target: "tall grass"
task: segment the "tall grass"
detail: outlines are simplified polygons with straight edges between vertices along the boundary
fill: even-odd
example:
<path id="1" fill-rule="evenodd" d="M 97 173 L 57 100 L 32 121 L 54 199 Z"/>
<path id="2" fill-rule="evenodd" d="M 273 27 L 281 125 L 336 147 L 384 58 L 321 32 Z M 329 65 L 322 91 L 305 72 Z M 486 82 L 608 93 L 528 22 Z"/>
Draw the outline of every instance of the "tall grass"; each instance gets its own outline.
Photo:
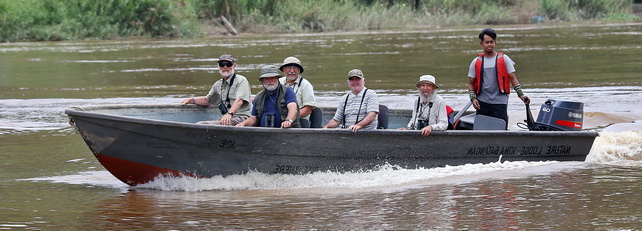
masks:
<path id="1" fill-rule="evenodd" d="M 598 19 L 613 20 L 624 19 L 634 20 L 637 18 L 632 14 L 632 1 L 616 0 L 545 0 L 540 0 L 540 12 L 550 20 L 571 21 Z"/>
<path id="2" fill-rule="evenodd" d="M 0 0 L 0 40 L 4 42 L 9 41 L 16 41 L 65 40 L 91 38 L 104 39 L 119 37 L 145 36 L 154 37 L 182 37 L 198 35 L 198 27 L 191 24 L 185 25 L 184 21 L 194 21 L 191 14 L 179 11 L 184 7 L 176 7 L 179 2 L 171 0 L 102 0 L 98 1 L 86 0 Z M 183 25 L 179 27 L 175 25 Z"/>
<path id="3" fill-rule="evenodd" d="M 612 20 L 634 20 L 638 19 L 635 15 L 631 14 L 632 4 L 630 0 L 476 0 L 314 0 L 282 0 L 267 12 L 261 8 L 256 8 L 246 5 L 249 0 L 235 0 L 243 11 L 239 14 L 242 18 L 235 18 L 235 22 L 245 31 L 260 32 L 267 29 L 273 32 L 312 32 L 355 30 L 388 29 L 415 28 L 424 26 L 449 26 L 487 24 L 504 24 L 529 23 L 533 16 L 541 16 L 550 21 Z M 278 0 L 257 0 L 259 6 Z"/>
<path id="4" fill-rule="evenodd" d="M 120 37 L 194 37 L 203 35 L 204 25 L 211 24 L 221 16 L 228 18 L 240 32 L 315 32 L 389 29 L 488 24 L 528 23 L 532 16 L 541 16 L 550 21 L 613 20 L 638 20 L 637 16 L 631 14 L 632 0 L 63 0 L 0 0 L 0 41 L 26 41 L 92 39 L 110 39 Z"/>

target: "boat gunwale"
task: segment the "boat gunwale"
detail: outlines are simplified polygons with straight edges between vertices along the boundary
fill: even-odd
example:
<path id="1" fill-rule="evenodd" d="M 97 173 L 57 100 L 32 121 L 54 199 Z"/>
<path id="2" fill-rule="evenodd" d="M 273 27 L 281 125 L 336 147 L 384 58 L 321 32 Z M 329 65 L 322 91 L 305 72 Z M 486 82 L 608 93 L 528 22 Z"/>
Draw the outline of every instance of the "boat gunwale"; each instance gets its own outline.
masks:
<path id="1" fill-rule="evenodd" d="M 199 124 L 194 123 L 163 120 L 97 112 L 95 110 L 136 109 L 147 109 L 151 108 L 164 109 L 177 109 L 186 108 L 193 111 L 204 110 L 213 110 L 206 106 L 171 104 L 115 104 L 111 105 L 76 107 L 72 107 L 65 110 L 65 114 L 69 116 L 72 122 L 74 117 L 85 117 L 123 122 L 135 123 L 160 126 L 169 126 L 181 128 L 189 128 L 224 131 L 244 131 L 258 133 L 279 133 L 302 134 L 310 133 L 341 134 L 355 134 L 347 129 L 296 128 L 292 129 L 253 127 L 222 126 Z M 446 131 L 434 131 L 430 136 L 539 136 L 596 137 L 600 134 L 595 131 L 525 131 L 489 130 L 446 130 Z M 415 130 L 378 129 L 376 130 L 359 130 L 357 134 L 398 135 L 404 136 L 411 135 L 418 135 L 422 132 Z M 401 114 L 394 111 L 402 111 L 405 109 L 390 109 L 390 115 Z"/>

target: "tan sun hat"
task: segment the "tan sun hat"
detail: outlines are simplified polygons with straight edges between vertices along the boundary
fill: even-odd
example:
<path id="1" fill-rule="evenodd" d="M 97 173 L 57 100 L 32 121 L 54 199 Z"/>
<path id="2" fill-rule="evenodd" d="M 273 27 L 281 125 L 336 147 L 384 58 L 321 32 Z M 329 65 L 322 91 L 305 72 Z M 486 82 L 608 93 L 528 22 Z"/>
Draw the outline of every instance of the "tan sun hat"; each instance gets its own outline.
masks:
<path id="1" fill-rule="evenodd" d="M 300 69 L 300 73 L 304 73 L 304 68 L 302 67 L 301 62 L 298 58 L 294 57 L 290 56 L 292 57 L 287 57 L 283 62 L 283 63 L 278 70 L 283 71 L 283 68 L 287 66 L 295 66 Z"/>
<path id="2" fill-rule="evenodd" d="M 434 76 L 430 75 L 423 75 L 418 79 L 420 80 L 416 83 L 416 87 L 419 88 L 420 85 L 424 83 L 429 83 L 435 86 L 435 88 L 439 88 L 440 87 L 436 84 L 436 80 Z"/>
<path id="3" fill-rule="evenodd" d="M 257 78 L 260 82 L 261 78 L 276 77 L 283 77 L 277 71 L 277 69 L 275 65 L 266 65 L 262 67 L 261 67 L 260 71 L 261 75 Z"/>

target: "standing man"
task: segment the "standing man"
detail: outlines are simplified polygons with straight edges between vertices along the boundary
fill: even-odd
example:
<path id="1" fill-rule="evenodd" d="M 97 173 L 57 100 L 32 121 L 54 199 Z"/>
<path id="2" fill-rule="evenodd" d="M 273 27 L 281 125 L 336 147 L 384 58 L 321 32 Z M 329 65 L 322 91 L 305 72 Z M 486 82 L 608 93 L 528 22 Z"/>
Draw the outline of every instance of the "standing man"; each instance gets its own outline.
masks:
<path id="1" fill-rule="evenodd" d="M 304 70 L 299 59 L 295 57 L 287 57 L 283 62 L 279 69 L 286 75 L 278 80 L 282 84 L 292 88 L 296 95 L 296 98 L 299 106 L 301 122 L 301 127 L 308 128 L 310 127 L 310 123 L 309 119 L 312 111 L 316 106 L 313 87 L 309 81 L 301 76 Z"/>
<path id="2" fill-rule="evenodd" d="M 208 124 L 235 125 L 240 123 L 248 118 L 252 106 L 250 101 L 251 93 L 250 87 L 248 81 L 244 76 L 235 73 L 235 59 L 229 54 L 220 55 L 218 62 L 219 72 L 222 78 L 215 82 L 206 96 L 188 98 L 181 101 L 182 105 L 190 104 L 194 104 L 203 106 L 216 105 L 221 112 L 222 116 L 219 121 L 200 121 L 199 124 Z"/>
<path id="3" fill-rule="evenodd" d="M 422 75 L 416 85 L 419 95 L 415 101 L 412 116 L 406 128 L 399 128 L 399 130 L 421 130 L 421 134 L 424 136 L 429 136 L 432 131 L 446 130 L 448 127 L 448 120 L 446 106 L 442 97 L 438 95 L 435 91 L 439 88 L 434 77 L 431 75 Z"/>
<path id="4" fill-rule="evenodd" d="M 261 74 L 259 80 L 265 88 L 255 96 L 250 118 L 235 126 L 249 126 L 272 127 L 288 128 L 295 127 L 300 127 L 299 116 L 299 109 L 294 91 L 290 88 L 279 83 L 279 76 L 276 66 L 272 65 L 266 65 L 261 68 Z"/>
<path id="5" fill-rule="evenodd" d="M 361 129 L 376 129 L 378 125 L 377 116 L 379 112 L 379 105 L 376 92 L 365 87 L 365 78 L 361 70 L 357 69 L 353 69 L 348 74 L 348 84 L 351 90 L 342 97 L 334 116 L 323 128 L 334 128 L 339 126 L 350 129 L 352 132 L 356 132 Z"/>
<path id="6" fill-rule="evenodd" d="M 478 115 L 484 115 L 502 119 L 508 124 L 508 120 L 507 107 L 511 83 L 518 96 L 525 104 L 529 104 L 530 100 L 524 96 L 520 85 L 515 73 L 514 62 L 506 55 L 500 52 L 495 52 L 496 39 L 497 35 L 493 29 L 487 28 L 482 31 L 479 35 L 480 43 L 483 49 L 483 53 L 480 53 L 470 64 L 468 75 L 469 79 L 468 84 L 469 96 L 473 106 L 476 110 Z"/>

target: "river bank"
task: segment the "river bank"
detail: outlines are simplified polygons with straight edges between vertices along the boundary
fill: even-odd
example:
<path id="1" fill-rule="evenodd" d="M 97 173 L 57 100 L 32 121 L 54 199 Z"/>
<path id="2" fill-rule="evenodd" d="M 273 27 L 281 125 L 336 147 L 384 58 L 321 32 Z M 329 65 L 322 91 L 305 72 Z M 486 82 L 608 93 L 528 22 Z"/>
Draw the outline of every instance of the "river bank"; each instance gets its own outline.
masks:
<path id="1" fill-rule="evenodd" d="M 441 0 L 365 0 L 349 1 L 319 0 L 258 0 L 140 0 L 136 1 L 120 0 L 94 1 L 72 0 L 67 1 L 47 0 L 36 1 L 24 0 L 0 0 L 0 42 L 83 40 L 95 40 L 127 38 L 193 38 L 205 36 L 230 34 L 230 29 L 222 26 L 220 22 L 222 17 L 227 18 L 239 33 L 288 33 L 397 30 L 429 27 L 434 28 L 475 25 L 519 24 L 553 22 L 635 21 L 640 19 L 633 11 L 633 3 L 629 0 L 604 1 L 598 0 L 567 1 L 563 0 L 534 1 L 518 0 L 495 1 L 491 0 L 471 0 L 463 1 Z"/>

